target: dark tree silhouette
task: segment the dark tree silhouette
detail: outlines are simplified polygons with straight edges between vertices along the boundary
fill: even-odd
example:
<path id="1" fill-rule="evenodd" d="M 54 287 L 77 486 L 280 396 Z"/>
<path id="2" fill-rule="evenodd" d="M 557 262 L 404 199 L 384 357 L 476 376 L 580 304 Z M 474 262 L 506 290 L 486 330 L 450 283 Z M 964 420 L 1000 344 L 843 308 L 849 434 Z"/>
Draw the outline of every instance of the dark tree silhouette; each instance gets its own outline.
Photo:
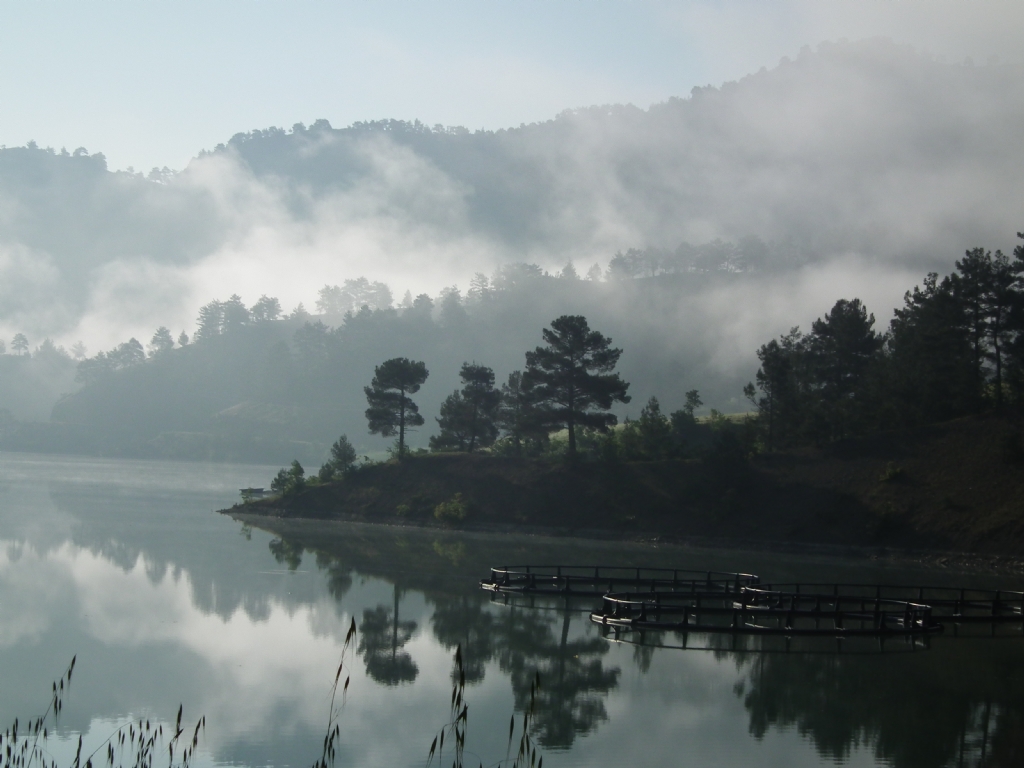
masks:
<path id="1" fill-rule="evenodd" d="M 546 423 L 552 426 L 565 426 L 568 431 L 568 447 L 570 458 L 576 455 L 576 427 L 589 427 L 603 431 L 618 421 L 614 415 L 606 412 L 616 401 L 626 403 L 632 399 L 626 393 L 629 385 L 613 372 L 622 351 L 611 347 L 611 339 L 590 329 L 585 317 L 565 315 L 553 321 L 550 329 L 543 329 L 543 337 L 547 345 L 526 353 L 527 368 L 525 376 L 535 393 Z"/>
<path id="2" fill-rule="evenodd" d="M 846 437 L 860 403 L 865 375 L 882 346 L 883 338 L 872 330 L 875 315 L 869 315 L 859 299 L 847 300 L 840 299 L 824 317 L 815 321 L 807 341 L 826 421 L 833 438 Z"/>
<path id="3" fill-rule="evenodd" d="M 662 413 L 658 399 L 652 396 L 642 410 L 639 418 L 636 423 L 636 427 L 643 458 L 650 460 L 667 459 L 672 449 L 672 429 L 668 418 Z"/>
<path id="4" fill-rule="evenodd" d="M 340 475 L 344 475 L 352 469 L 357 459 L 356 451 L 349 441 L 346 435 L 341 435 L 331 448 L 331 458 L 323 464 L 319 472 L 320 481 L 329 481 Z"/>
<path id="5" fill-rule="evenodd" d="M 896 422 L 910 425 L 952 418 L 972 412 L 977 408 L 978 393 L 973 362 L 973 349 L 968 330 L 969 322 L 963 306 L 954 296 L 950 280 L 946 278 L 940 282 L 937 274 L 931 273 L 925 279 L 921 288 L 917 286 L 904 296 L 904 306 L 895 310 L 888 337 L 885 379 L 891 402 L 892 417 Z"/>
<path id="6" fill-rule="evenodd" d="M 511 440 L 515 454 L 520 457 L 524 441 L 541 442 L 548 436 L 541 421 L 534 394 L 529 382 L 521 371 L 513 371 L 501 388 L 501 397 L 496 420 L 497 426 L 504 431 Z"/>
<path id="7" fill-rule="evenodd" d="M 224 317 L 224 303 L 214 300 L 200 308 L 198 319 L 198 327 L 194 335 L 194 342 L 204 341 L 221 334 Z"/>
<path id="8" fill-rule="evenodd" d="M 407 396 L 417 392 L 429 376 L 425 363 L 404 358 L 392 358 L 375 368 L 375 374 L 370 386 L 364 388 L 369 406 L 365 413 L 369 426 L 369 431 L 387 437 L 397 434 L 399 439 L 399 457 L 405 456 L 405 432 L 411 426 L 421 426 L 424 422 L 417 405 Z"/>
<path id="9" fill-rule="evenodd" d="M 461 391 L 456 391 L 445 400 L 440 409 L 441 415 L 437 420 L 442 434 L 431 438 L 430 443 L 432 449 L 447 449 L 454 448 L 471 452 L 477 447 L 485 447 L 493 443 L 497 435 L 498 429 L 495 422 L 501 395 L 494 387 L 494 374 L 492 369 L 476 364 L 464 363 L 460 372 L 460 376 L 464 385 Z"/>
<path id="10" fill-rule="evenodd" d="M 429 440 L 430 449 L 436 451 L 467 450 L 470 441 L 472 416 L 470 404 L 465 400 L 458 389 L 445 398 L 439 409 L 439 415 L 436 419 L 441 431 L 439 435 L 431 436 Z"/>
<path id="11" fill-rule="evenodd" d="M 744 394 L 756 407 L 760 418 L 766 423 L 766 447 L 769 452 L 774 451 L 777 426 L 788 395 L 792 393 L 792 373 L 794 334 L 783 338 L 782 343 L 774 339 L 761 347 L 757 353 L 761 365 L 756 375 L 757 388 L 763 393 L 758 398 L 753 383 L 748 383 L 744 389 Z"/>
<path id="12" fill-rule="evenodd" d="M 418 667 L 410 655 L 402 649 L 412 637 L 417 627 L 415 621 L 401 621 L 399 617 L 400 590 L 395 584 L 393 611 L 382 605 L 363 611 L 363 619 L 359 628 L 360 640 L 358 651 L 363 656 L 368 675 L 377 682 L 387 686 L 414 681 L 418 675 Z"/>
<path id="13" fill-rule="evenodd" d="M 222 304 L 222 331 L 228 332 L 248 324 L 250 320 L 250 313 L 241 300 L 240 295 L 234 294 L 227 301 Z"/>

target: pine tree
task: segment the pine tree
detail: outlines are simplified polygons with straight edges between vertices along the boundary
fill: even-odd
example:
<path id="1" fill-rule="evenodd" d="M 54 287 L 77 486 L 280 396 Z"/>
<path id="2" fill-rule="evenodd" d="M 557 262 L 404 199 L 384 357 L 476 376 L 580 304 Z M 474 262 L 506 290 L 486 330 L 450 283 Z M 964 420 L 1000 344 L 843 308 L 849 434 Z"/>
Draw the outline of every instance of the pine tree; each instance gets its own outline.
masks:
<path id="1" fill-rule="evenodd" d="M 22 333 L 16 333 L 12 340 L 12 351 L 18 354 L 26 354 L 29 349 L 29 343 L 27 337 Z"/>
<path id="2" fill-rule="evenodd" d="M 248 309 L 246 308 L 239 295 L 233 294 L 229 298 L 222 306 L 222 330 L 228 332 L 236 329 L 248 324 L 250 320 L 250 314 Z"/>
<path id="3" fill-rule="evenodd" d="M 198 327 L 194 335 L 195 341 L 204 341 L 214 337 L 220 334 L 222 330 L 224 315 L 224 306 L 222 302 L 215 300 L 200 308 L 198 320 Z"/>
<path id="4" fill-rule="evenodd" d="M 168 328 L 161 326 L 155 332 L 150 342 L 150 355 L 153 356 L 168 352 L 173 349 L 174 341 Z"/>
<path id="5" fill-rule="evenodd" d="M 357 457 L 356 451 L 344 433 L 331 447 L 331 458 L 323 464 L 318 474 L 320 481 L 327 482 L 338 476 L 348 473 L 356 463 Z"/>
<path id="6" fill-rule="evenodd" d="M 953 294 L 949 278 L 939 281 L 936 273 L 929 273 L 921 286 L 905 294 L 903 307 L 895 310 L 886 345 L 887 354 L 885 375 L 887 394 L 893 418 L 897 423 L 914 424 L 953 418 L 976 410 L 976 393 L 973 354 L 967 316 L 962 305 Z"/>
<path id="7" fill-rule="evenodd" d="M 780 343 L 773 339 L 758 350 L 757 355 L 761 363 L 756 375 L 757 388 L 763 393 L 758 397 L 753 383 L 748 383 L 744 389 L 745 396 L 756 406 L 760 420 L 766 430 L 766 446 L 768 453 L 775 449 L 777 425 L 787 395 L 791 389 L 792 357 Z"/>
<path id="8" fill-rule="evenodd" d="M 250 316 L 252 321 L 257 323 L 277 320 L 282 315 L 282 309 L 278 299 L 264 294 L 256 302 L 250 310 Z"/>
<path id="9" fill-rule="evenodd" d="M 576 427 L 588 427 L 603 431 L 617 422 L 616 416 L 607 412 L 615 402 L 629 402 L 631 398 L 626 393 L 629 385 L 613 371 L 623 350 L 611 348 L 611 339 L 591 330 L 584 316 L 562 316 L 553 321 L 550 328 L 541 331 L 547 345 L 526 353 L 527 370 L 524 374 L 534 391 L 545 422 L 552 426 L 565 426 L 568 431 L 568 449 L 570 458 L 576 455 Z"/>
<path id="10" fill-rule="evenodd" d="M 442 433 L 436 438 L 431 437 L 430 446 L 435 449 L 455 448 L 471 452 L 477 447 L 486 447 L 493 443 L 498 433 L 496 418 L 501 395 L 494 387 L 494 374 L 492 369 L 476 364 L 464 363 L 460 372 L 460 377 L 464 385 L 462 390 L 454 392 L 443 402 L 438 423 Z"/>
<path id="11" fill-rule="evenodd" d="M 521 371 L 514 371 L 509 374 L 507 382 L 501 386 L 501 397 L 496 420 L 498 427 L 503 430 L 511 440 L 515 454 L 520 457 L 525 442 L 541 443 L 547 439 L 547 432 L 542 423 L 533 392 L 528 380 Z"/>
<path id="12" fill-rule="evenodd" d="M 660 460 L 668 458 L 672 448 L 672 430 L 668 418 L 662 414 L 659 401 L 653 395 L 642 410 L 636 426 L 643 458 L 650 460 Z"/>
<path id="13" fill-rule="evenodd" d="M 832 439 L 845 437 L 855 425 L 863 398 L 863 387 L 868 369 L 882 347 L 883 337 L 873 331 L 874 315 L 869 315 L 859 299 L 848 300 L 840 299 L 824 317 L 815 321 L 807 341 L 816 387 L 823 409 L 822 416 Z"/>
<path id="14" fill-rule="evenodd" d="M 400 459 L 405 455 L 405 434 L 408 428 L 422 425 L 424 421 L 417 405 L 407 396 L 418 391 L 429 375 L 425 363 L 404 358 L 392 358 L 375 367 L 375 374 L 370 386 L 364 388 L 369 406 L 365 413 L 369 426 L 369 431 L 387 437 L 398 434 Z"/>

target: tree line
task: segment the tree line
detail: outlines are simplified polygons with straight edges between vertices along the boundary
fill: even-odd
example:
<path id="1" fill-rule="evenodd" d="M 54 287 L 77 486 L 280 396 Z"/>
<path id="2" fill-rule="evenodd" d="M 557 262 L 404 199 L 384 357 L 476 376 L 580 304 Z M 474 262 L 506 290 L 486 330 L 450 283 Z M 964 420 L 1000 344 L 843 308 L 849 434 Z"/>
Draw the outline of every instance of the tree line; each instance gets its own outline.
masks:
<path id="1" fill-rule="evenodd" d="M 885 332 L 875 331 L 875 319 L 859 299 L 840 300 L 804 334 L 798 328 L 761 346 L 757 353 L 760 363 L 755 382 L 748 383 L 744 392 L 755 407 L 764 447 L 769 451 L 808 443 L 819 443 L 883 429 L 913 426 L 993 410 L 999 412 L 1024 405 L 1024 245 L 1017 245 L 1011 259 L 1000 251 L 993 253 L 982 248 L 968 250 L 949 275 L 928 274 L 921 285 L 908 291 Z"/>
<path id="2" fill-rule="evenodd" d="M 436 419 L 439 432 L 428 440 L 432 452 L 490 450 L 511 456 L 538 455 L 548 447 L 553 433 L 566 432 L 565 456 L 571 461 L 583 454 L 604 459 L 663 459 L 683 456 L 698 427 L 694 411 L 702 405 L 698 391 L 690 390 L 684 408 L 668 416 L 662 414 L 658 400 L 652 396 L 636 422 L 628 421 L 617 436 L 609 429 L 619 422 L 610 410 L 615 403 L 630 403 L 629 386 L 615 370 L 623 350 L 612 346 L 612 339 L 590 328 L 585 316 L 563 315 L 541 331 L 545 344 L 527 352 L 524 369 L 511 372 L 499 389 L 492 368 L 474 362 L 464 362 L 459 373 L 463 385 L 443 401 Z M 399 460 L 409 454 L 406 433 L 426 423 L 413 397 L 430 376 L 425 363 L 400 356 L 376 365 L 371 383 L 363 388 L 368 406 L 365 415 L 370 433 L 397 438 L 392 453 Z M 345 434 L 332 446 L 331 457 L 321 468 L 316 480 L 326 482 L 348 473 L 356 466 L 357 454 Z M 280 471 L 270 487 L 276 492 L 291 492 L 305 485 L 305 469 L 295 460 L 290 467 Z"/>
<path id="3" fill-rule="evenodd" d="M 380 312 L 434 319 L 444 327 L 464 322 L 467 309 L 494 301 L 498 296 L 527 288 L 533 281 L 549 279 L 598 283 L 677 274 L 739 273 L 759 269 L 771 254 L 790 254 L 791 246 L 766 243 L 755 237 L 745 237 L 736 243 L 716 240 L 695 247 L 685 242 L 673 249 L 650 247 L 617 252 L 604 269 L 596 262 L 581 276 L 571 260 L 553 274 L 536 264 L 523 262 L 501 265 L 491 276 L 477 272 L 470 280 L 465 293 L 456 285 L 443 288 L 436 297 L 407 291 L 397 303 L 389 285 L 362 276 L 344 280 L 341 285 L 325 284 L 318 292 L 314 310 L 322 318 L 332 322 L 351 323 Z M 136 337 L 88 358 L 80 342 L 72 348 L 74 358 L 79 361 L 78 382 L 91 383 L 109 373 L 128 368 L 171 350 L 234 332 L 243 327 L 284 319 L 304 321 L 322 325 L 300 302 L 290 313 L 285 313 L 278 298 L 264 295 L 248 308 L 237 293 L 224 300 L 213 300 L 200 307 L 192 337 L 183 329 L 176 337 L 167 326 L 159 327 L 145 347 Z M 28 340 L 19 332 L 12 342 L 12 349 L 21 355 L 28 351 Z M 315 337 L 318 328 L 306 334 Z"/>
<path id="4" fill-rule="evenodd" d="M 623 350 L 611 347 L 611 339 L 590 328 L 584 316 L 564 316 L 555 319 L 542 333 L 546 345 L 526 353 L 525 371 L 513 371 L 500 389 L 496 388 L 493 369 L 473 362 L 464 363 L 459 373 L 463 386 L 450 394 L 443 402 L 437 420 L 440 433 L 430 438 L 430 449 L 469 451 L 493 445 L 500 431 L 504 431 L 514 452 L 521 454 L 525 445 L 544 443 L 553 430 L 565 429 L 568 437 L 568 455 L 573 458 L 577 453 L 577 430 L 589 428 L 603 431 L 618 421 L 609 411 L 615 402 L 629 403 L 628 385 L 614 370 Z M 369 407 L 366 412 L 370 432 L 386 437 L 397 436 L 398 456 L 406 454 L 405 430 L 424 424 L 424 419 L 410 395 L 415 394 L 430 375 L 424 363 L 396 357 L 376 367 L 373 381 L 364 389 Z"/>

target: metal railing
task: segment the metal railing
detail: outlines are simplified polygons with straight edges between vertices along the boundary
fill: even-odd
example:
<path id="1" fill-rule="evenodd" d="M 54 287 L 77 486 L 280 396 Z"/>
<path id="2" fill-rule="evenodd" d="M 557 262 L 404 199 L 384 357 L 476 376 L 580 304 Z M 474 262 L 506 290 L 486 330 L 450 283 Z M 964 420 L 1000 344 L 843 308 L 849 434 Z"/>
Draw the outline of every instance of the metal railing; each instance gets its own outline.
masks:
<path id="1" fill-rule="evenodd" d="M 925 586 L 827 583 L 752 584 L 753 589 L 768 592 L 790 592 L 801 594 L 908 601 L 931 606 L 936 619 L 957 622 L 978 622 L 1021 621 L 1024 617 L 1024 592 L 1017 591 Z"/>
<path id="2" fill-rule="evenodd" d="M 910 634 L 941 631 L 942 627 L 933 617 L 931 605 L 889 599 L 854 596 L 809 594 L 760 590 L 753 587 L 732 595 L 704 596 L 666 592 L 646 593 L 616 593 L 603 595 L 600 609 L 591 613 L 591 620 L 602 625 L 634 629 L 664 629 L 687 632 L 726 632 L 796 634 L 881 634 L 891 632 Z"/>
<path id="3" fill-rule="evenodd" d="M 479 582 L 482 588 L 497 592 L 546 595 L 600 596 L 613 591 L 661 591 L 709 594 L 734 593 L 759 582 L 757 575 L 740 573 L 675 569 L 608 566 L 521 565 L 490 568 L 490 577 Z"/>

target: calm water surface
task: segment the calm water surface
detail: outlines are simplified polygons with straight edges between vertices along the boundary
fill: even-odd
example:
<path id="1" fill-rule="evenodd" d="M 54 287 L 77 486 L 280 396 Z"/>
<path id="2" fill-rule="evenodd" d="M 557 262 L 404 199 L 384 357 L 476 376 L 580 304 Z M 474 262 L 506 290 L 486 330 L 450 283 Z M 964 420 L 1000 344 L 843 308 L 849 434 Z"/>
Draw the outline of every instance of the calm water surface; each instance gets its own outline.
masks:
<path id="1" fill-rule="evenodd" d="M 586 618 L 587 605 L 495 603 L 475 585 L 491 563 L 516 562 L 607 563 L 749 571 L 769 580 L 834 580 L 1022 586 L 1012 579 L 920 572 L 783 556 L 383 529 L 366 526 L 297 526 L 274 535 L 212 513 L 236 500 L 238 487 L 267 484 L 276 467 L 133 462 L 0 454 L 0 725 L 44 711 L 51 686 L 75 653 L 79 664 L 53 749 L 58 756 L 72 751 L 79 734 L 95 745 L 129 717 L 171 723 L 181 702 L 187 719 L 207 715 L 202 765 L 307 766 L 317 758 L 326 723 L 330 687 L 351 618 L 360 628 L 348 665 L 353 678 L 342 720 L 338 766 L 424 766 L 428 746 L 448 714 L 453 651 L 460 642 L 466 655 L 470 712 L 467 750 L 487 766 L 504 757 L 510 713 L 522 710 L 535 671 L 543 682 L 534 735 L 543 746 L 545 766 L 1017 766 L 1024 765 L 1024 641 L 1019 634 L 933 638 L 927 645 L 847 643 L 839 654 L 833 640 L 785 648 L 777 639 L 734 641 L 727 637 L 690 638 L 704 650 L 677 650 L 675 634 L 631 637 L 632 643 L 610 642 Z"/>

